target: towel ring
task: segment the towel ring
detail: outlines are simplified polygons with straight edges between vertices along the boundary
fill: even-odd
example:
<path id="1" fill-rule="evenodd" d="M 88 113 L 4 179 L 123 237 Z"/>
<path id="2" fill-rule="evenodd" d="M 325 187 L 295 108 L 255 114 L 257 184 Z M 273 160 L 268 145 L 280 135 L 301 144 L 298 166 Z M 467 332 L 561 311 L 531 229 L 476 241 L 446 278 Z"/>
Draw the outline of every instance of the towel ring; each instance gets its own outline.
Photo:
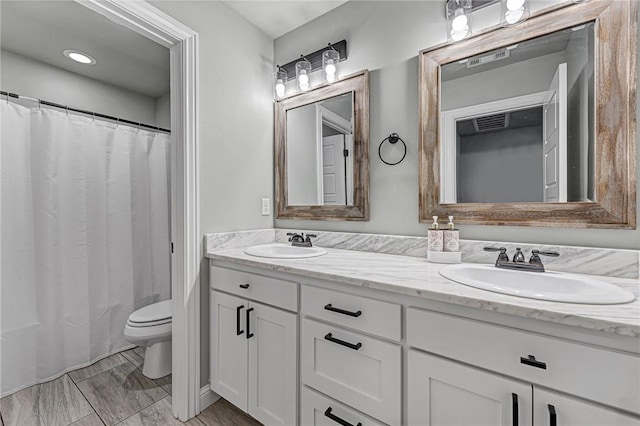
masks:
<path id="1" fill-rule="evenodd" d="M 396 165 L 400 163 L 405 159 L 407 152 L 407 147 L 405 142 L 401 139 L 397 133 L 392 133 L 380 143 L 378 150 L 379 156 L 382 162 L 388 165 Z M 403 143 L 404 148 L 404 152 L 401 159 L 394 163 L 387 162 L 382 156 L 381 151 L 382 145 L 387 141 L 393 145 L 399 141 Z"/>

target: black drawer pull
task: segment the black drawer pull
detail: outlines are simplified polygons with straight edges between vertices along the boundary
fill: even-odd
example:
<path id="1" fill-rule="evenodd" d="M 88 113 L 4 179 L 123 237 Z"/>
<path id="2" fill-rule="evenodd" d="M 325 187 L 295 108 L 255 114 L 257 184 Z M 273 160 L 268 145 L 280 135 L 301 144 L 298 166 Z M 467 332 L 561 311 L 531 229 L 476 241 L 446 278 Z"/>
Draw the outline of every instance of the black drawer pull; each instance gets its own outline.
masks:
<path id="1" fill-rule="evenodd" d="M 527 358 L 523 357 L 520 357 L 520 362 L 527 365 L 542 369 L 546 369 L 547 367 L 546 363 L 535 359 L 535 356 L 529 354 Z"/>
<path id="2" fill-rule="evenodd" d="M 251 284 L 245 283 L 247 284 L 240 284 L 239 287 L 243 289 L 248 289 L 250 285 Z"/>
<path id="3" fill-rule="evenodd" d="M 335 422 L 343 426 L 353 426 L 352 424 L 339 417 L 332 413 L 332 409 L 333 408 L 329 407 L 325 410 L 324 415 Z M 362 426 L 362 422 L 358 422 L 356 426 Z"/>
<path id="4" fill-rule="evenodd" d="M 352 344 L 348 342 L 332 337 L 332 333 L 328 333 L 324 338 L 329 341 L 333 342 L 357 351 L 358 350 L 362 347 L 362 343 L 360 341 L 356 344 Z"/>
<path id="5" fill-rule="evenodd" d="M 240 323 L 241 311 L 244 307 L 244 305 L 241 305 L 236 308 L 236 329 L 237 335 L 240 335 L 245 332 L 244 331 L 240 329 Z"/>
<path id="6" fill-rule="evenodd" d="M 556 411 L 554 406 L 550 404 L 548 404 L 548 407 L 550 419 L 550 426 L 557 426 L 557 424 Z"/>
<path id="7" fill-rule="evenodd" d="M 362 311 L 358 310 L 357 312 L 353 312 L 334 307 L 333 308 L 332 304 L 328 304 L 324 306 L 324 309 L 327 310 L 345 315 L 353 317 L 358 317 L 362 315 Z"/>
<path id="8" fill-rule="evenodd" d="M 518 426 L 519 422 L 518 401 L 518 395 L 514 393 L 512 393 L 512 422 L 513 426 Z"/>
<path id="9" fill-rule="evenodd" d="M 250 315 L 254 308 L 248 308 L 246 312 L 246 325 L 247 331 L 246 338 L 249 339 L 255 335 L 250 332 Z"/>

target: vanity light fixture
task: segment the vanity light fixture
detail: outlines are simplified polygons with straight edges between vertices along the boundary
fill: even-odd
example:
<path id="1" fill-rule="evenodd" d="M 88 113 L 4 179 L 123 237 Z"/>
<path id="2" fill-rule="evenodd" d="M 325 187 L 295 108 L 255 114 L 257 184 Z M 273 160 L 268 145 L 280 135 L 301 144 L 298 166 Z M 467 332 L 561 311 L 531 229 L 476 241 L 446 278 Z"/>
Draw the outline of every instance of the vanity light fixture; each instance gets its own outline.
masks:
<path id="1" fill-rule="evenodd" d="M 505 26 L 514 25 L 527 19 L 530 13 L 529 4 L 529 0 L 501 0 L 501 25 Z"/>
<path id="2" fill-rule="evenodd" d="M 89 55 L 80 51 L 71 49 L 67 49 L 63 51 L 63 55 L 68 58 L 76 62 L 88 65 L 93 65 L 97 63 L 96 59 Z"/>
<path id="3" fill-rule="evenodd" d="M 295 64 L 296 74 L 296 78 L 298 86 L 301 91 L 306 91 L 310 89 L 310 82 L 311 64 L 302 54 L 301 56 L 302 59 Z"/>
<path id="4" fill-rule="evenodd" d="M 330 84 L 339 81 L 339 63 L 347 59 L 347 43 L 345 39 L 335 43 L 330 43 L 326 46 L 309 54 L 300 55 L 300 58 L 287 63 L 283 65 L 276 65 L 277 70 L 274 74 L 274 81 L 275 99 L 278 100 L 282 99 L 287 95 L 286 82 L 295 78 L 296 82 L 297 91 L 307 91 L 311 89 L 311 73 L 318 70 L 322 70 L 323 81 Z M 281 86 L 278 80 L 282 80 Z"/>
<path id="5" fill-rule="evenodd" d="M 472 0 L 448 0 L 446 4 L 447 30 L 448 40 L 456 42 L 468 37 L 471 35 L 471 22 Z"/>
<path id="6" fill-rule="evenodd" d="M 337 81 L 338 77 L 337 70 L 338 72 L 338 63 L 340 59 L 340 55 L 338 51 L 329 43 L 330 49 L 324 51 L 322 57 L 322 63 L 324 78 L 327 83 L 333 83 Z"/>
<path id="7" fill-rule="evenodd" d="M 274 74 L 274 83 L 275 95 L 276 99 L 281 99 L 285 97 L 286 92 L 287 72 L 281 67 L 277 64 L 277 70 Z"/>

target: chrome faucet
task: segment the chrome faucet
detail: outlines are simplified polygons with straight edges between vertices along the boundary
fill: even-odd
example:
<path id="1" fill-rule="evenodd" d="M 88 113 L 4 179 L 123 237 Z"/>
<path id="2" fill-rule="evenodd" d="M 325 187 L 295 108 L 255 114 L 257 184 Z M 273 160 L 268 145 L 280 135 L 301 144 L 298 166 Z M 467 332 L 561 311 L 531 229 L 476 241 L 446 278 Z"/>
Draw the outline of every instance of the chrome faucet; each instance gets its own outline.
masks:
<path id="1" fill-rule="evenodd" d="M 516 248 L 516 252 L 511 262 L 507 254 L 507 249 L 503 247 L 484 247 L 484 250 L 492 252 L 498 251 L 500 252 L 494 266 L 499 268 L 530 271 L 533 272 L 545 272 L 544 266 L 541 260 L 540 255 L 555 257 L 561 256 L 558 252 L 551 252 L 541 251 L 536 249 L 532 250 L 530 259 L 528 263 L 526 263 L 524 254 L 520 248 Z"/>
<path id="2" fill-rule="evenodd" d="M 305 239 L 305 234 L 303 233 L 297 234 L 299 233 L 287 233 L 286 235 L 290 237 L 288 241 L 292 243 L 292 246 L 303 247 L 312 247 L 311 237 L 312 239 L 318 236 L 314 234 L 307 234 Z"/>

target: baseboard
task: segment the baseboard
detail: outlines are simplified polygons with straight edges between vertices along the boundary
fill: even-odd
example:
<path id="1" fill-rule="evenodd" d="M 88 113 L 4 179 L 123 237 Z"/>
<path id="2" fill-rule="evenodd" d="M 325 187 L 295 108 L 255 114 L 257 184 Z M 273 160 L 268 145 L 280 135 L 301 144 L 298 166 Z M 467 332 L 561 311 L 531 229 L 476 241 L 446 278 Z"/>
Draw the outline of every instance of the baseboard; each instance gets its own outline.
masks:
<path id="1" fill-rule="evenodd" d="M 221 397 L 211 390 L 208 384 L 200 389 L 200 411 L 204 411 L 208 407 L 219 399 Z"/>

